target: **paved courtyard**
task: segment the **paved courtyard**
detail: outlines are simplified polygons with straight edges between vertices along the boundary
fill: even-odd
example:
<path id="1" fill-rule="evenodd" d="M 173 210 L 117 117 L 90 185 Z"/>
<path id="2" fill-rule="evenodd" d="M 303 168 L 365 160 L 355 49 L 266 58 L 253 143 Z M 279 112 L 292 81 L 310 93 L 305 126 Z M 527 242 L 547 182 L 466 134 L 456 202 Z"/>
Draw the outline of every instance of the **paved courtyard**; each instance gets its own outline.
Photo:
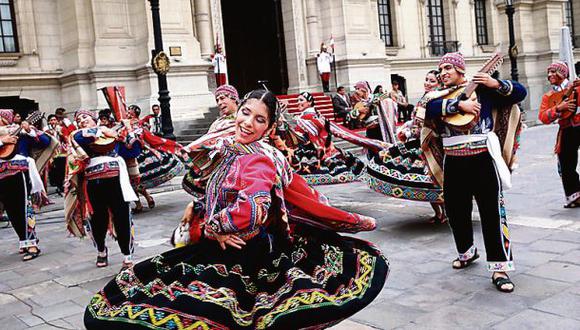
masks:
<path id="1" fill-rule="evenodd" d="M 450 262 L 456 256 L 448 226 L 426 224 L 432 212 L 428 204 L 391 199 L 371 191 L 362 183 L 328 186 L 317 188 L 329 196 L 333 205 L 376 217 L 379 225 L 376 231 L 357 235 L 379 245 L 390 260 L 391 272 L 383 291 L 371 305 L 334 329 L 451 328 L 537 329 L 580 329 L 580 209 L 563 210 L 563 193 L 556 169 L 556 161 L 551 152 L 555 138 L 556 126 L 531 128 L 523 133 L 519 167 L 514 176 L 514 187 L 506 193 L 506 197 L 517 271 L 512 276 L 517 288 L 513 294 L 500 294 L 492 285 L 482 257 L 473 267 L 463 270 L 452 270 Z M 109 268 L 98 269 L 94 266 L 95 254 L 91 241 L 68 237 L 64 229 L 62 209 L 57 206 L 63 201 L 57 198 L 56 203 L 38 217 L 38 229 L 43 254 L 37 259 L 24 264 L 17 253 L 17 238 L 11 228 L 0 229 L 0 329 L 82 329 L 83 311 L 91 296 L 117 273 L 121 265 L 121 256 L 115 242 L 109 241 L 111 260 Z M 136 217 L 136 258 L 143 259 L 171 248 L 168 239 L 189 199 L 179 188 L 175 184 L 160 188 L 155 196 L 157 207 Z M 483 250 L 480 227 L 477 221 L 474 227 L 477 245 Z"/>

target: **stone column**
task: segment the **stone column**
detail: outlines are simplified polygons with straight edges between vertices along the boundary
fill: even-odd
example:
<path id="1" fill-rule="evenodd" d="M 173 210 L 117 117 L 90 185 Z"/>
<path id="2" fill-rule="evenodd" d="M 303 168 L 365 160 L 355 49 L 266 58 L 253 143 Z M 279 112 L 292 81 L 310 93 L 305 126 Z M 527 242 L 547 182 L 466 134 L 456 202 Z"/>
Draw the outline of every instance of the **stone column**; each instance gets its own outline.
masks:
<path id="1" fill-rule="evenodd" d="M 316 0 L 306 0 L 306 21 L 308 34 L 309 44 L 308 55 L 314 55 L 318 53 L 321 40 L 319 36 L 319 19 L 317 9 Z"/>
<path id="2" fill-rule="evenodd" d="M 195 10 L 195 25 L 197 33 L 197 38 L 200 43 L 201 53 L 202 57 L 209 57 L 213 52 L 212 46 L 212 42 L 213 38 L 211 30 L 210 13 L 210 7 L 209 0 L 195 0 L 194 4 Z"/>

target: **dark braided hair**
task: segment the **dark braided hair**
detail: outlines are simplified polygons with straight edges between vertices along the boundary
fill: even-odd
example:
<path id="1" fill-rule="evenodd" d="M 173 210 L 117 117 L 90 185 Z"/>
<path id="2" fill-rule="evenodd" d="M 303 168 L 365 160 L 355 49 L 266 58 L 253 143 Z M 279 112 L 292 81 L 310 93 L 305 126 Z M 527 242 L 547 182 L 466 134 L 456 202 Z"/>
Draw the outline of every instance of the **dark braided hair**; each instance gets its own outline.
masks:
<path id="1" fill-rule="evenodd" d="M 245 105 L 246 102 L 250 99 L 256 99 L 263 102 L 266 106 L 268 110 L 269 119 L 268 127 L 272 127 L 272 126 L 278 119 L 280 106 L 277 99 L 273 93 L 269 91 L 262 89 L 257 89 L 259 90 L 254 90 L 246 94 L 240 103 L 238 110 Z"/>

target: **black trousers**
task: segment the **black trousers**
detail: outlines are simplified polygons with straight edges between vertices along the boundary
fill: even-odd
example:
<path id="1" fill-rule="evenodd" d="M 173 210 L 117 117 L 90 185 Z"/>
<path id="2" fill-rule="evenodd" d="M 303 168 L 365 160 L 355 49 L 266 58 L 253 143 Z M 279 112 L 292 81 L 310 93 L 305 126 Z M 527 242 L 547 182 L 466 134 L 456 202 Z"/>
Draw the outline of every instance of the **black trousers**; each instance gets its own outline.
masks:
<path id="1" fill-rule="evenodd" d="M 109 212 L 111 212 L 112 218 L 117 240 L 121 251 L 124 255 L 130 255 L 133 251 L 132 224 L 129 203 L 124 201 L 119 178 L 116 177 L 112 178 L 89 180 L 87 184 L 88 197 L 92 207 L 93 213 L 89 221 L 94 241 L 99 252 L 105 251 L 105 240 L 109 222 Z"/>
<path id="2" fill-rule="evenodd" d="M 453 234 L 457 250 L 462 255 L 474 245 L 472 222 L 472 199 L 476 200 L 480 215 L 484 241 L 488 263 L 503 263 L 513 260 L 500 182 L 492 158 L 489 153 L 485 152 L 472 156 L 446 156 L 444 164 L 444 191 L 445 207 Z"/>
<path id="3" fill-rule="evenodd" d="M 578 151 L 580 147 L 580 126 L 578 127 L 570 127 L 563 129 L 560 142 L 560 152 L 558 155 L 562 181 L 566 197 L 569 197 L 576 193 L 580 192 L 580 181 L 578 172 L 576 170 L 578 162 Z"/>
<path id="4" fill-rule="evenodd" d="M 49 182 L 51 186 L 56 187 L 61 191 L 63 191 L 63 186 L 65 175 L 66 157 L 57 157 L 54 158 L 50 169 L 48 174 Z"/>
<path id="5" fill-rule="evenodd" d="M 411 115 L 413 111 L 414 107 L 413 105 L 409 104 L 406 106 L 398 105 L 398 109 L 397 107 L 398 113 L 398 121 L 401 122 L 405 122 L 411 119 Z"/>
<path id="6" fill-rule="evenodd" d="M 21 172 L 0 180 L 0 201 L 4 206 L 10 221 L 19 238 L 22 247 L 31 246 L 36 246 L 37 242 L 37 238 L 35 230 L 35 222 L 33 210 L 28 199 L 29 193 L 31 187 L 27 172 Z"/>

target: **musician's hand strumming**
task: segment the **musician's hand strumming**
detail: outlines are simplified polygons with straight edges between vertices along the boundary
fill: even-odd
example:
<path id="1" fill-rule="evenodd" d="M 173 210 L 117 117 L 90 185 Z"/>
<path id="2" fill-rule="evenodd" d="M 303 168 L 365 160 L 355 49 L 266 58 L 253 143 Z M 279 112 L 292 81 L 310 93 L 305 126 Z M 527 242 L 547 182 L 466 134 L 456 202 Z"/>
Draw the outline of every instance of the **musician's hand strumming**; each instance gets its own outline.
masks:
<path id="1" fill-rule="evenodd" d="M 105 137 L 113 138 L 117 138 L 118 134 L 113 130 L 109 128 L 105 127 L 100 127 L 100 128 L 102 132 Z"/>
<path id="2" fill-rule="evenodd" d="M 16 144 L 18 140 L 18 138 L 17 136 L 5 135 L 0 137 L 0 141 L 1 141 L 3 145 L 10 144 Z"/>
<path id="3" fill-rule="evenodd" d="M 460 101 L 458 105 L 459 109 L 464 113 L 471 114 L 478 116 L 481 110 L 481 105 L 478 101 L 469 99 L 468 100 Z"/>
<path id="4" fill-rule="evenodd" d="M 31 129 L 30 124 L 26 121 L 22 121 L 21 124 L 21 129 L 28 133 L 32 130 Z"/>
<path id="5" fill-rule="evenodd" d="M 480 85 L 483 85 L 490 88 L 497 89 L 501 87 L 500 83 L 496 79 L 492 78 L 489 74 L 481 72 L 479 72 L 474 75 L 472 81 Z"/>

